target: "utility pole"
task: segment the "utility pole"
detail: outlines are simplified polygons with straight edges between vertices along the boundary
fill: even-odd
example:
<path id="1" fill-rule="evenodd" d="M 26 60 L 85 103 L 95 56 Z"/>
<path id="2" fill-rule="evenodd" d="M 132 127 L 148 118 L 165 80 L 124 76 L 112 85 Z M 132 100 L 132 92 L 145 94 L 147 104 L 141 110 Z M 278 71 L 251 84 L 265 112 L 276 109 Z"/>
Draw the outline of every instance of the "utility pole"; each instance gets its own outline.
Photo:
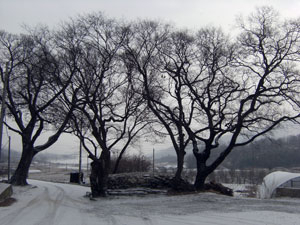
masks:
<path id="1" fill-rule="evenodd" d="M 153 147 L 153 177 L 155 173 L 155 150 Z"/>
<path id="2" fill-rule="evenodd" d="M 86 172 L 88 175 L 89 167 L 89 158 L 87 154 L 87 167 L 86 165 L 87 170 L 86 168 L 87 172 Z"/>
<path id="3" fill-rule="evenodd" d="M 82 138 L 80 138 L 79 154 L 79 184 L 81 184 L 82 178 Z M 80 132 L 82 135 L 82 119 L 81 117 L 80 124 Z"/>
<path id="4" fill-rule="evenodd" d="M 8 181 L 10 181 L 10 168 L 11 154 L 11 138 L 9 135 L 9 139 L 8 152 Z"/>
<path id="5" fill-rule="evenodd" d="M 5 70 L 4 81 L 2 93 L 1 111 L 0 114 L 0 161 L 1 159 L 2 144 L 3 128 L 3 122 L 5 114 L 5 102 L 7 93 L 8 77 L 9 73 L 8 72 L 8 62 L 6 62 L 6 66 Z"/>
<path id="6" fill-rule="evenodd" d="M 81 165 L 82 163 L 82 142 L 80 138 L 79 156 L 79 184 L 81 184 L 82 174 L 81 170 L 82 171 Z"/>

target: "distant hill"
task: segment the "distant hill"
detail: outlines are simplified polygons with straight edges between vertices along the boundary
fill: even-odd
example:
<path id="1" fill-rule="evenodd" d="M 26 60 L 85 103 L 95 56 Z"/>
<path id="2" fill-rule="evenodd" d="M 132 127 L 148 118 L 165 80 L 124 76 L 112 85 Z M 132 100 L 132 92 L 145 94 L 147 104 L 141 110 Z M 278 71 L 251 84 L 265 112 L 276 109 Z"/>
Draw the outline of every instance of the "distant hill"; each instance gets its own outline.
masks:
<path id="1" fill-rule="evenodd" d="M 67 159 L 72 159 L 73 155 L 67 154 L 60 155 L 51 153 L 43 152 L 39 154 L 38 154 L 34 157 L 34 161 L 38 162 L 42 162 L 42 163 L 56 160 L 57 158 L 62 159 L 69 160 Z M 21 151 L 11 150 L 11 162 L 19 162 L 21 155 Z M 1 152 L 1 162 L 7 162 L 8 154 L 8 150 L 4 148 Z"/>
<path id="2" fill-rule="evenodd" d="M 281 138 L 275 139 L 267 138 L 263 138 L 248 145 L 241 147 L 235 148 L 225 160 L 222 165 L 227 168 L 233 169 L 258 168 L 267 168 L 271 169 L 277 167 L 283 167 L 287 168 L 296 167 L 300 167 L 300 135 L 292 135 Z M 176 155 L 174 149 L 171 147 L 161 151 L 156 154 L 156 161 L 164 163 L 172 163 L 176 162 Z M 187 154 L 185 158 L 185 165 L 189 168 L 196 168 L 196 162 L 194 156 L 193 156 L 191 147 L 187 147 Z M 211 158 L 208 162 L 208 164 L 219 155 L 221 151 L 225 146 L 221 145 L 218 149 L 214 150 L 211 155 Z"/>
<path id="3" fill-rule="evenodd" d="M 287 168 L 296 167 L 300 167 L 300 135 L 296 135 L 277 139 L 264 138 L 254 142 L 248 145 L 240 147 L 234 149 L 230 154 L 224 161 L 222 165 L 227 168 L 234 169 L 257 168 L 266 168 L 271 169 L 277 167 L 283 167 Z M 192 168 L 196 168 L 196 162 L 192 154 L 188 154 L 186 158 L 186 163 L 187 167 Z M 220 146 L 219 148 L 212 152 L 212 156 L 210 162 L 219 155 L 224 146 Z"/>

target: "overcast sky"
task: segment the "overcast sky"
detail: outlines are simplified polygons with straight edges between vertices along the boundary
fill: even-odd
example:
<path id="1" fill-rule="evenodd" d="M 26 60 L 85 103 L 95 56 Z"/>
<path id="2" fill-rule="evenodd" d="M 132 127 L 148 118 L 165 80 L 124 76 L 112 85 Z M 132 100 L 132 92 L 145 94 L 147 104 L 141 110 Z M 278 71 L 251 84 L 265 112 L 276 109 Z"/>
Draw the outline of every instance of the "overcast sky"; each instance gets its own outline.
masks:
<path id="1" fill-rule="evenodd" d="M 62 22 L 67 20 L 71 17 L 82 14 L 101 11 L 110 17 L 132 20 L 138 18 L 157 19 L 172 23 L 180 27 L 186 27 L 192 29 L 197 29 L 204 26 L 211 25 L 220 26 L 227 30 L 232 29 L 235 23 L 235 18 L 241 14 L 246 15 L 255 10 L 255 7 L 265 5 L 272 6 L 279 11 L 282 16 L 287 18 L 292 17 L 294 18 L 300 16 L 300 0 L 202 0 L 0 0 L 0 30 L 4 30 L 13 33 L 18 33 L 22 32 L 22 25 L 25 24 L 31 26 L 35 26 L 39 24 L 43 24 L 53 28 Z M 59 151 L 64 152 L 78 147 L 78 142 L 64 136 L 52 149 L 59 149 Z M 14 149 L 20 148 L 20 140 L 13 138 L 12 145 Z M 150 150 L 154 147 L 159 149 L 163 146 L 150 144 L 146 149 Z M 4 137 L 3 144 L 7 143 L 7 137 Z"/>
<path id="2" fill-rule="evenodd" d="M 104 12 L 107 16 L 117 18 L 123 18 L 129 20 L 139 18 L 143 18 L 160 19 L 167 22 L 171 22 L 180 27 L 186 27 L 194 29 L 207 25 L 212 25 L 221 26 L 226 29 L 231 29 L 238 14 L 247 14 L 255 9 L 256 6 L 269 5 L 280 11 L 282 16 L 287 17 L 296 17 L 300 15 L 300 0 L 206 0 L 0 0 L 0 28 L 13 33 L 17 33 L 22 31 L 22 24 L 33 26 L 40 24 L 44 24 L 53 27 L 71 17 L 81 14 L 100 11 Z"/>

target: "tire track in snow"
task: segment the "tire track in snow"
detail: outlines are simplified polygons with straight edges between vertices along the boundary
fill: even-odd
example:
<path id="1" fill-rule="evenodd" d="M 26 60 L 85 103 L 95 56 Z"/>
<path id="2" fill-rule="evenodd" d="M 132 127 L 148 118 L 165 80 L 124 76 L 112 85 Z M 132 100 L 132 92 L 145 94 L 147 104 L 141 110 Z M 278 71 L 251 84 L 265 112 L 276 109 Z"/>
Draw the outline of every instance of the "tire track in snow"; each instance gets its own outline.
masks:
<path id="1" fill-rule="evenodd" d="M 59 211 L 62 211 L 61 207 L 66 195 L 66 193 L 64 189 L 58 186 L 52 185 L 52 184 L 45 186 L 41 183 L 38 185 L 40 190 L 37 189 L 40 193 L 30 200 L 25 204 L 17 206 L 12 204 L 12 207 L 18 207 L 18 209 L 1 219 L 1 225 L 11 225 L 26 224 L 26 221 L 30 221 L 30 224 L 35 225 L 56 225 L 56 217 Z M 49 186 L 50 188 L 46 187 Z"/>
<path id="2" fill-rule="evenodd" d="M 65 191 L 61 188 L 56 187 L 56 189 L 54 193 L 49 191 L 50 190 L 46 187 L 44 188 L 47 190 L 45 195 L 44 196 L 42 204 L 39 205 L 47 208 L 46 213 L 33 225 L 38 225 L 42 224 L 49 225 L 55 225 L 55 219 L 58 211 L 63 200 L 65 195 Z"/>
<path id="3" fill-rule="evenodd" d="M 37 208 L 37 205 L 40 205 L 41 200 L 43 197 L 43 195 L 46 195 L 48 191 L 48 189 L 44 187 L 43 186 L 43 191 L 37 195 L 27 203 L 25 205 L 17 205 L 18 209 L 8 215 L 4 218 L 1 219 L 1 224 L 4 225 L 8 225 L 15 224 L 13 225 L 21 224 L 20 221 L 25 221 L 28 219 L 33 219 L 32 216 L 31 212 Z M 14 207 L 14 205 L 11 206 Z M 30 218 L 27 217 L 29 216 Z M 17 203 L 18 204 L 18 200 Z"/>
<path id="4" fill-rule="evenodd" d="M 39 224 L 48 225 L 55 225 L 59 224 L 63 221 L 68 220 L 71 224 L 75 225 L 79 224 L 80 225 L 86 225 L 86 223 L 83 219 L 81 215 L 80 209 L 82 206 L 82 201 L 75 200 L 69 196 L 69 190 L 65 187 L 58 184 L 52 183 L 45 184 L 49 187 L 50 191 L 45 196 L 45 200 L 48 204 L 48 213 L 38 221 L 35 225 L 41 225 Z"/>
<path id="5" fill-rule="evenodd" d="M 275 219 L 263 217 L 265 219 L 261 219 L 253 217 L 254 218 L 249 218 L 249 216 L 245 217 L 245 215 L 241 212 L 237 214 L 231 213 L 226 213 L 212 214 L 208 212 L 206 213 L 204 212 L 200 214 L 195 214 L 179 216 L 175 215 L 166 215 L 163 217 L 158 217 L 155 224 L 158 225 L 170 225 L 168 224 L 177 225 L 182 225 L 180 224 L 190 225 L 203 224 L 208 225 L 231 225 L 236 224 L 241 225 L 239 224 L 252 225 L 262 224 L 275 225 L 280 225 L 283 223 L 279 221 L 277 222 L 273 220 Z M 266 213 L 270 216 L 270 212 L 261 212 L 263 213 L 261 214 Z"/>

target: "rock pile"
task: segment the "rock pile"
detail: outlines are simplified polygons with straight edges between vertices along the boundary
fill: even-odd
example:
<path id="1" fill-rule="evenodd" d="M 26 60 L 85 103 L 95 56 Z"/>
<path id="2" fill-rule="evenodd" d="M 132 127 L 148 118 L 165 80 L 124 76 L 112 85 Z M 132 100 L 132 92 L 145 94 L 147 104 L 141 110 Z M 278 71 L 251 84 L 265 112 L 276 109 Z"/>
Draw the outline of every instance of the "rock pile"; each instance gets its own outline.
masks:
<path id="1" fill-rule="evenodd" d="M 173 176 L 165 175 L 154 175 L 135 173 L 132 173 L 128 174 L 122 174 L 112 175 L 109 177 L 108 186 L 109 189 L 123 189 L 140 187 L 154 189 L 170 189 L 178 191 L 193 191 L 194 189 L 193 185 L 189 183 L 189 182 L 182 179 L 180 180 L 175 180 L 171 177 Z"/>
<path id="2" fill-rule="evenodd" d="M 142 173 L 130 173 L 126 174 L 122 173 L 123 174 L 110 175 L 108 183 L 108 188 L 111 190 L 129 189 L 140 188 L 144 188 L 143 193 L 147 188 L 148 192 L 153 189 L 166 190 L 173 192 L 194 192 L 196 187 L 184 179 L 177 180 L 173 178 L 173 176 L 166 174 L 159 174 L 153 175 Z M 221 184 L 213 182 L 205 184 L 205 191 L 212 191 L 226 195 L 233 196 L 233 190 L 224 186 Z"/>

